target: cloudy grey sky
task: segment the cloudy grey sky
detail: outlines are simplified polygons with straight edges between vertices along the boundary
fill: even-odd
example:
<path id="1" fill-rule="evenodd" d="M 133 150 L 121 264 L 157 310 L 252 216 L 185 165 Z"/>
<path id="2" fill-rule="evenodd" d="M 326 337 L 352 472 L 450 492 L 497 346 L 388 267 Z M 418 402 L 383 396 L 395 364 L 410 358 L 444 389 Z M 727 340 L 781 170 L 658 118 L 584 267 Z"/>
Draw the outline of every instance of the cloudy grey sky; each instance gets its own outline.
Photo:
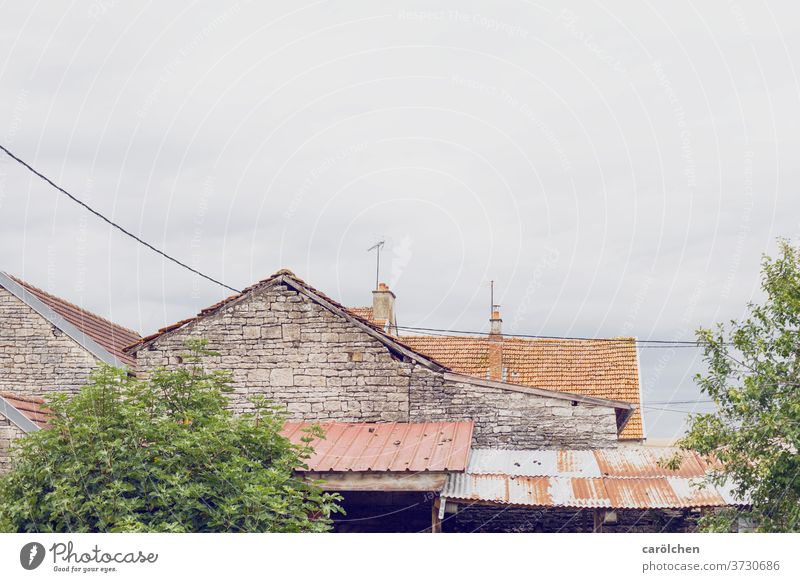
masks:
<path id="1" fill-rule="evenodd" d="M 800 13 L 795 2 L 447 2 L 155 3 L 98 0 L 4 4 L 0 22 L 0 141 L 102 212 L 179 258 L 239 289 L 285 266 L 346 305 L 368 304 L 374 279 L 374 258 L 365 249 L 385 238 L 383 278 L 397 291 L 400 324 L 464 330 L 487 329 L 488 280 L 495 279 L 507 331 L 530 334 L 692 339 L 695 327 L 740 316 L 747 301 L 758 299 L 759 256 L 775 250 L 775 237 L 799 235 Z M 193 276 L 112 230 L 4 157 L 0 161 L 0 268 L 146 334 L 226 296 L 226 290 Z M 685 415 L 659 408 L 696 408 L 654 403 L 699 398 L 691 376 L 702 367 L 695 349 L 658 349 L 641 351 L 648 436 L 673 436 Z"/>

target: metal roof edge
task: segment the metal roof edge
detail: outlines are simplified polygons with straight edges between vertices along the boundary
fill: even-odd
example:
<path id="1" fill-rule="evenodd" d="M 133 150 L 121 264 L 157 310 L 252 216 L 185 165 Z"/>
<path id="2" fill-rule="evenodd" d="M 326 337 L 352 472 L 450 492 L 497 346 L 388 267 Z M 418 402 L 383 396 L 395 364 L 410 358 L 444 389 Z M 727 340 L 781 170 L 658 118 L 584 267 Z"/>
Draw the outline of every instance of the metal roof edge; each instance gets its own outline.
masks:
<path id="1" fill-rule="evenodd" d="M 115 367 L 126 367 L 125 363 L 121 361 L 115 356 L 73 325 L 36 297 L 30 292 L 11 278 L 6 272 L 0 271 L 0 285 L 73 340 L 99 360 Z"/>
<path id="2" fill-rule="evenodd" d="M 632 411 L 638 408 L 633 404 L 622 401 L 583 395 L 574 393 L 552 390 L 483 379 L 472 376 L 445 371 L 444 378 L 447 380 L 500 389 L 525 393 L 564 400 L 581 402 L 587 404 Z"/>
<path id="3" fill-rule="evenodd" d="M 4 397 L 0 395 L 0 414 L 6 417 L 11 422 L 27 434 L 40 430 L 39 426 L 29 419 L 18 409 L 7 401 Z M 0 272 L 0 276 L 4 274 Z"/>

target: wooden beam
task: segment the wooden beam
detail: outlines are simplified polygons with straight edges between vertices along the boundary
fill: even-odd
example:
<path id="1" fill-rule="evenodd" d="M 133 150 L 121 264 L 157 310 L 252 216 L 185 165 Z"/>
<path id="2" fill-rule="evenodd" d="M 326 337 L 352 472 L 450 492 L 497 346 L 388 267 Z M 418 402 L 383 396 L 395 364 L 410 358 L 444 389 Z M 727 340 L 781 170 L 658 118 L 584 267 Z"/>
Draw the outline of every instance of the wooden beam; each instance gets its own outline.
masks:
<path id="1" fill-rule="evenodd" d="M 603 533 L 603 524 L 605 516 L 605 510 L 595 509 L 593 513 L 593 533 Z"/>
<path id="2" fill-rule="evenodd" d="M 321 487 L 327 491 L 348 491 L 423 492 L 439 492 L 443 489 L 447 476 L 447 472 L 420 472 L 416 473 L 408 472 L 349 472 L 301 472 L 307 479 L 322 481 Z"/>
<path id="3" fill-rule="evenodd" d="M 436 497 L 432 505 L 432 510 L 431 517 L 432 515 L 431 533 L 442 533 L 442 524 L 439 515 L 441 503 L 441 497 Z"/>

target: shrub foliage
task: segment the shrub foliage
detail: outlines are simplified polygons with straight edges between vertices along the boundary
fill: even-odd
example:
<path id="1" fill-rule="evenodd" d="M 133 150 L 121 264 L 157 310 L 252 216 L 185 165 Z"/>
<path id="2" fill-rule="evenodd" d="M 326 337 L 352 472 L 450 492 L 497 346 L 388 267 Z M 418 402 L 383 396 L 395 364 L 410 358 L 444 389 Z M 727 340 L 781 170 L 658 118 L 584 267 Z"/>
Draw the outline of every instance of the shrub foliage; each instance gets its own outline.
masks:
<path id="1" fill-rule="evenodd" d="M 279 434 L 285 418 L 282 412 L 264 400 L 253 401 L 254 412 L 236 417 L 226 406 L 230 379 L 226 372 L 204 372 L 200 358 L 210 354 L 202 341 L 189 343 L 184 365 L 176 370 L 157 369 L 146 381 L 130 377 L 125 371 L 106 366 L 97 369 L 88 385 L 73 397 L 58 393 L 47 400 L 52 416 L 49 428 L 28 435 L 15 445 L 13 470 L 0 481 L 0 527 L 5 531 L 32 532 L 279 532 L 324 531 L 330 529 L 332 513 L 339 511 L 339 495 L 331 495 L 293 473 L 311 453 L 311 433 L 302 445 L 295 445 Z"/>

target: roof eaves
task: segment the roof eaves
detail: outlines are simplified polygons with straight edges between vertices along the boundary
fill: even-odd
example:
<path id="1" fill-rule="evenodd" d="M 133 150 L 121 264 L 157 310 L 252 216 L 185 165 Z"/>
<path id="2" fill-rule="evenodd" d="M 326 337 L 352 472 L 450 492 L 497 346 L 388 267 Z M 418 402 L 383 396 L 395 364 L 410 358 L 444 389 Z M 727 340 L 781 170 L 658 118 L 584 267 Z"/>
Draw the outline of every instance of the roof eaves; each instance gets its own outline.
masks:
<path id="1" fill-rule="evenodd" d="M 449 372 L 446 372 L 444 376 L 446 380 L 488 387 L 531 394 L 564 400 L 581 402 L 587 404 L 602 406 L 633 412 L 637 408 L 636 405 L 623 401 L 589 396 L 573 393 L 507 383 L 491 380 L 486 380 L 467 375 Z"/>
<path id="2" fill-rule="evenodd" d="M 0 394 L 0 414 L 6 417 L 11 422 L 27 434 L 40 430 L 40 427 L 26 416 L 18 409 L 10 403 Z"/>
<path id="3" fill-rule="evenodd" d="M 7 273 L 0 271 L 0 285 L 26 304 L 53 325 L 75 341 L 99 360 L 112 366 L 123 368 L 127 365 L 83 332 L 70 323 L 17 282 Z"/>

